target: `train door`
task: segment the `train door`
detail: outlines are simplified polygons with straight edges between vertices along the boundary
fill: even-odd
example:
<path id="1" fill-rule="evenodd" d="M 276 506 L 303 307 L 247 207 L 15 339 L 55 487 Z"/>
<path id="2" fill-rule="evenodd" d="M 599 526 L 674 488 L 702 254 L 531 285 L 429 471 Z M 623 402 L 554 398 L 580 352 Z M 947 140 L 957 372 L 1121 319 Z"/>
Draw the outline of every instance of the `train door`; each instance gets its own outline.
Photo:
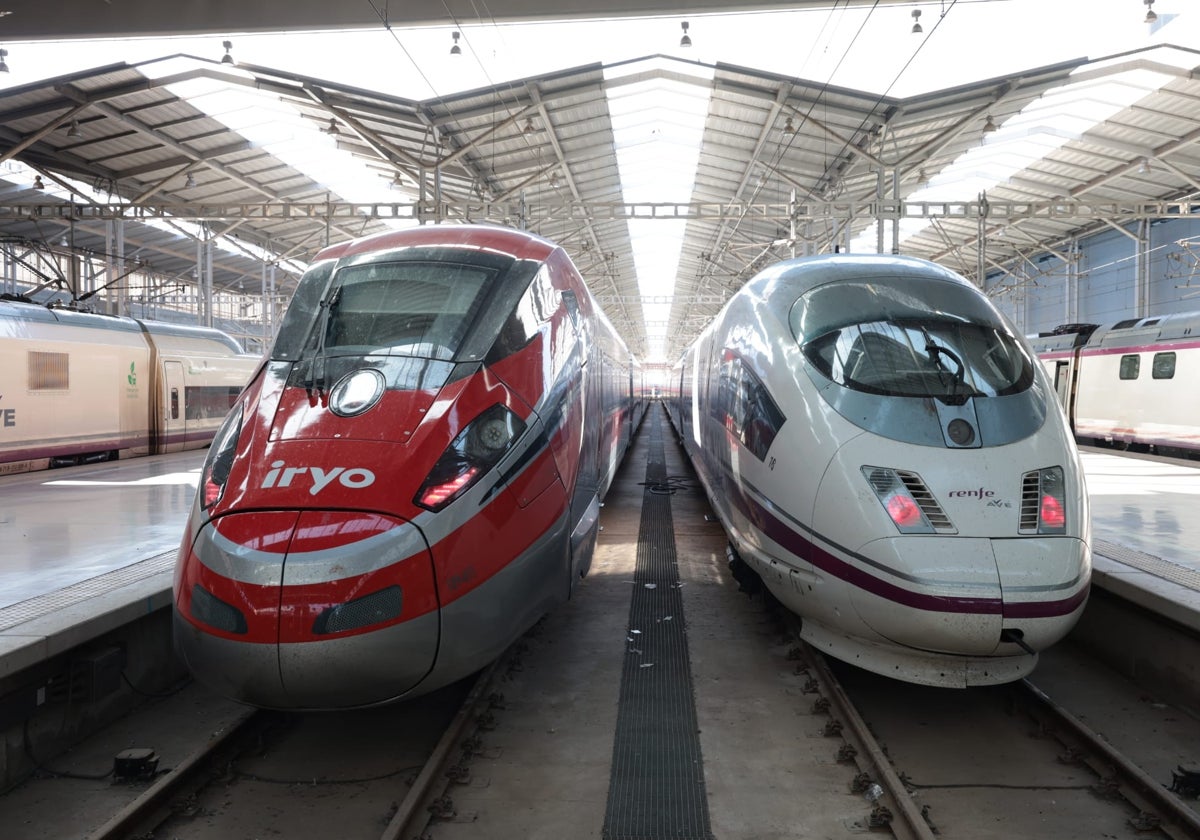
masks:
<path id="1" fill-rule="evenodd" d="M 1068 360 L 1060 360 L 1056 362 L 1054 374 L 1054 386 L 1061 406 L 1065 412 L 1068 407 L 1068 403 L 1070 387 L 1070 370 L 1071 366 Z"/>
<path id="2" fill-rule="evenodd" d="M 163 361 L 162 389 L 158 430 L 158 445 L 155 451 L 162 453 L 183 450 L 186 438 L 185 378 L 183 364 L 178 361 Z"/>

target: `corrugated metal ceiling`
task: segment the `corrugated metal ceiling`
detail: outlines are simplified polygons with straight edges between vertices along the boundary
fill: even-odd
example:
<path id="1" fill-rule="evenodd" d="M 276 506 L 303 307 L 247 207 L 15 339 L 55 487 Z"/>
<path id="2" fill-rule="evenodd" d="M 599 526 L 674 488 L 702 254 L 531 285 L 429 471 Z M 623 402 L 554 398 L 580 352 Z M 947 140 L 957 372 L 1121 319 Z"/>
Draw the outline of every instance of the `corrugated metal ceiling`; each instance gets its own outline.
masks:
<path id="1" fill-rule="evenodd" d="M 137 65 L 113 65 L 0 92 L 0 138 L 7 162 L 20 161 L 58 188 L 34 191 L 27 171 L 10 171 L 0 186 L 0 235 L 66 243 L 102 254 L 114 249 L 113 220 L 123 219 L 125 253 L 167 277 L 188 277 L 197 267 L 197 237 L 219 237 L 230 247 L 212 257 L 217 288 L 257 288 L 264 248 L 282 265 L 301 264 L 323 245 L 404 223 L 481 220 L 525 226 L 566 246 L 636 353 L 656 347 L 671 359 L 735 289 L 764 264 L 790 255 L 893 240 L 889 219 L 906 216 L 900 251 L 945 262 L 961 272 L 1001 271 L 1014 260 L 1101 226 L 1146 217 L 1148 202 L 1179 202 L 1200 193 L 1200 56 L 1194 51 L 1160 47 L 1101 61 L 1075 61 L 904 99 L 868 94 L 724 64 L 709 67 L 658 56 L 614 70 L 595 64 L 427 101 L 409 100 L 265 68 L 178 57 Z M 647 131 L 674 135 L 683 118 L 670 97 L 693 99 L 705 110 L 689 202 L 626 200 L 635 179 L 641 195 L 653 194 L 653 165 L 623 172 L 617 158 L 627 130 L 615 124 L 610 97 L 645 88 L 669 92 L 657 114 L 640 106 L 634 117 Z M 628 218 L 682 220 L 683 242 L 668 320 L 647 327 Z M 337 150 L 365 172 L 363 195 L 336 194 L 314 169 Z M 315 141 L 306 164 L 295 164 L 269 138 L 300 131 L 284 127 L 291 114 Z M 981 221 L 971 176 L 985 171 L 1003 176 L 988 189 L 989 215 Z"/>

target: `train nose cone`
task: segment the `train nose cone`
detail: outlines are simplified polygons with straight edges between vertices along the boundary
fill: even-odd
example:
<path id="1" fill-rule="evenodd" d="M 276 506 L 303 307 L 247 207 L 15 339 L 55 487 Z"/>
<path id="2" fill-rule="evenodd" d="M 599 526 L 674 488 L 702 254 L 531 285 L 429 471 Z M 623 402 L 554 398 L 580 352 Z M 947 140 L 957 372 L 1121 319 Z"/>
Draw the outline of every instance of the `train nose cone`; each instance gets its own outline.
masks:
<path id="1" fill-rule="evenodd" d="M 433 667 L 439 643 L 439 621 L 431 558 L 420 530 L 406 521 L 373 513 L 342 511 L 283 511 L 232 514 L 206 524 L 194 544 L 176 599 L 176 646 L 196 676 L 231 697 L 253 705 L 289 709 L 351 707 L 385 702 L 411 691 Z"/>
<path id="2" fill-rule="evenodd" d="M 852 601 L 860 618 L 878 634 L 898 644 L 919 649 L 965 655 L 990 655 L 997 649 L 1003 624 L 1003 598 L 991 539 L 907 536 L 875 540 L 861 547 L 857 553 L 873 562 L 876 574 L 863 576 L 864 584 L 852 589 Z"/>

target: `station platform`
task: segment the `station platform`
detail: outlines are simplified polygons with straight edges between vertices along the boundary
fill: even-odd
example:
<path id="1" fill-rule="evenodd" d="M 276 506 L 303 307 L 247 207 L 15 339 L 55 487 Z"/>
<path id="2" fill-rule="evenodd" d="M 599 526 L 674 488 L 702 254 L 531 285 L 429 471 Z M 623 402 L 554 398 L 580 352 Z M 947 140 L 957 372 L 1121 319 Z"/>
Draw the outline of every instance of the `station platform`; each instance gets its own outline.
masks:
<path id="1" fill-rule="evenodd" d="M 78 646 L 171 603 L 171 589 L 174 561 L 207 450 L 187 452 L 0 477 L 0 678 Z"/>
<path id="2" fill-rule="evenodd" d="M 199 451 L 0 477 L 0 678 L 86 642 L 136 618 L 170 604 L 173 565 L 205 454 Z M 1200 633 L 1200 517 L 1195 513 L 1200 490 L 1200 462 L 1159 459 L 1085 448 L 1083 454 L 1093 517 L 1093 584 Z"/>

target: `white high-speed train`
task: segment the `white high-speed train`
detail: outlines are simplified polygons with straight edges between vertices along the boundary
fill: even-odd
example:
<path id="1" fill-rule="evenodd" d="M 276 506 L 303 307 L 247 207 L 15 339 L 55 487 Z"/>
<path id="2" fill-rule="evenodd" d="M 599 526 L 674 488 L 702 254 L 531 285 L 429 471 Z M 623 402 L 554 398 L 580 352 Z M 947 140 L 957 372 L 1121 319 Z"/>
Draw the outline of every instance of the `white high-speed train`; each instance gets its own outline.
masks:
<path id="1" fill-rule="evenodd" d="M 1189 312 L 1125 320 L 1111 325 L 1077 324 L 1064 325 L 1049 333 L 1028 337 L 1054 384 L 1060 402 L 1079 442 L 1145 450 L 1174 455 L 1200 457 L 1200 356 L 1200 313 Z"/>
<path id="2" fill-rule="evenodd" d="M 1091 562 L 1088 499 L 1077 451 L 1049 381 L 1027 343 L 973 285 L 947 269 L 923 260 L 890 256 L 838 255 L 788 260 L 764 271 L 747 283 L 685 353 L 667 397 L 669 412 L 740 562 L 752 569 L 776 598 L 802 618 L 802 636 L 817 649 L 866 669 L 912 682 L 959 687 L 1010 682 L 1031 672 L 1041 650 L 1065 636 L 1082 613 L 1089 591 Z"/>
<path id="3" fill-rule="evenodd" d="M 257 356 L 245 355 L 235 340 L 218 330 L 94 314 L 4 299 L 0 304 L 0 474 L 205 447 L 260 362 Z"/>

